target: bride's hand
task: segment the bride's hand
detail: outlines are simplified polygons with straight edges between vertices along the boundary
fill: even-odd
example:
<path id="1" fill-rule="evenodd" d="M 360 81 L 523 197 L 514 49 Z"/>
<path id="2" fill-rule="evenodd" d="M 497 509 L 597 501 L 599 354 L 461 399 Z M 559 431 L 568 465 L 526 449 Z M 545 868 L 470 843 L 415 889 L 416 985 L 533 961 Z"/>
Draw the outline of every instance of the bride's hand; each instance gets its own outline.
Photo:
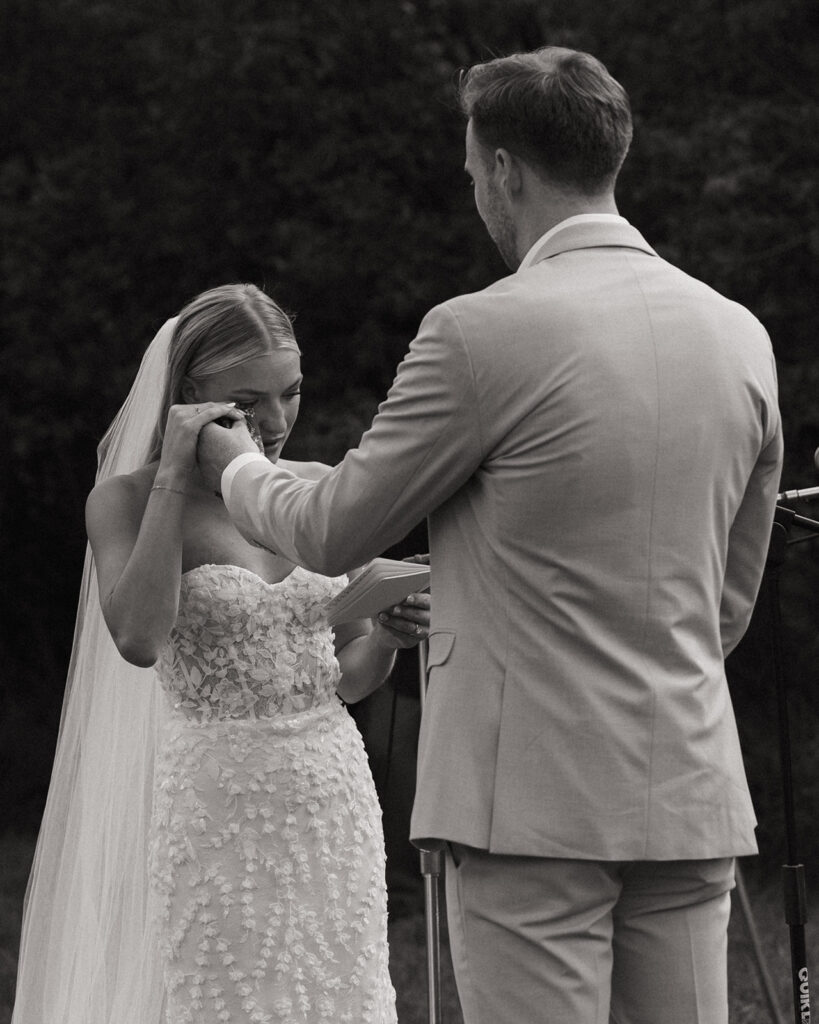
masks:
<path id="1" fill-rule="evenodd" d="M 198 436 L 203 427 L 217 419 L 225 417 L 238 421 L 244 421 L 244 415 L 235 408 L 235 403 L 220 402 L 202 402 L 197 404 L 177 404 L 170 407 L 167 418 L 160 460 L 159 472 L 165 472 L 177 476 L 187 476 L 196 465 L 196 455 Z"/>
<path id="2" fill-rule="evenodd" d="M 387 646 L 398 648 L 411 648 L 429 636 L 430 618 L 430 593 L 416 593 L 410 595 L 401 603 L 381 612 L 374 621 L 376 631 L 381 633 L 379 640 Z"/>

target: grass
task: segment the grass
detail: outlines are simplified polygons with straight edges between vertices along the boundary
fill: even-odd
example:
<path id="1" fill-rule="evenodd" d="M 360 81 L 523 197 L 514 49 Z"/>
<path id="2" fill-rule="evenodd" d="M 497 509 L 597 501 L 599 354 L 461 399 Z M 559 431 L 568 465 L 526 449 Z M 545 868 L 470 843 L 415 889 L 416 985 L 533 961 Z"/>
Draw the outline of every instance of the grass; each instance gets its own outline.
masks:
<path id="1" fill-rule="evenodd" d="M 10 1024 L 13 999 L 23 895 L 34 850 L 34 838 L 8 835 L 0 838 L 0 1024 Z M 427 1024 L 427 1004 L 425 923 L 422 913 L 394 920 L 390 925 L 391 970 L 398 1000 L 399 1024 Z M 788 928 L 784 923 L 779 878 L 761 890 L 746 882 L 754 920 L 784 1020 L 793 1021 Z M 757 963 L 739 902 L 735 898 L 729 934 L 729 984 L 731 1024 L 765 1024 L 771 1019 L 760 983 Z M 442 963 L 441 1000 L 444 1024 L 463 1024 L 446 943 L 446 926 L 442 930 Z M 813 979 L 819 977 L 819 958 L 811 946 L 811 927 L 807 928 L 808 964 Z"/>

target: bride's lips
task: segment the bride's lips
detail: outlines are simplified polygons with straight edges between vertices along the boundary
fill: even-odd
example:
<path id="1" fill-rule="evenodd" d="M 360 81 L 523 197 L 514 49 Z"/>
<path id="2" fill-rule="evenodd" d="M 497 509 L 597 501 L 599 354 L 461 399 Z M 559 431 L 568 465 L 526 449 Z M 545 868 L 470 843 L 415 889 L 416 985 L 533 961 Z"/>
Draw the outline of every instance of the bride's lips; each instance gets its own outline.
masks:
<path id="1" fill-rule="evenodd" d="M 266 439 L 262 439 L 265 452 L 265 454 L 269 454 L 277 450 L 281 447 L 283 441 L 283 437 L 276 437 L 278 438 Z"/>

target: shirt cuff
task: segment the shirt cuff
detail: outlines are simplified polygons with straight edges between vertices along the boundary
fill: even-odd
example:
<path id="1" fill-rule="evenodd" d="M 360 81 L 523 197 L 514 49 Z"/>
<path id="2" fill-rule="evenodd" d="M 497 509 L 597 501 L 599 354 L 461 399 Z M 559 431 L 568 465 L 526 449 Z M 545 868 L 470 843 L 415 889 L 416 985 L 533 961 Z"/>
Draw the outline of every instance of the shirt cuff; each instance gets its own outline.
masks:
<path id="1" fill-rule="evenodd" d="M 264 454 L 257 452 L 245 452 L 234 458 L 228 465 L 223 472 L 221 478 L 221 491 L 224 503 L 227 505 L 229 500 L 233 481 L 236 474 L 243 466 L 251 462 L 262 461 L 269 464 L 269 461 Z"/>

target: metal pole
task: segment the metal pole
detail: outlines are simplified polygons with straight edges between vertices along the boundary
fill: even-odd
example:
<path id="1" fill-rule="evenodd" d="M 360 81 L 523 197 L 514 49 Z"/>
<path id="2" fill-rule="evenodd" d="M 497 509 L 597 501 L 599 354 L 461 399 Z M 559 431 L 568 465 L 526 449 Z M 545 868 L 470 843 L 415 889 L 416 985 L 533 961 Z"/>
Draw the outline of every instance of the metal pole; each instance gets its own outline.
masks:
<path id="1" fill-rule="evenodd" d="M 441 1004 L 441 968 L 439 883 L 441 856 L 439 851 L 422 850 L 420 854 L 421 864 L 421 871 L 424 876 L 427 960 L 428 1017 L 430 1024 L 441 1024 L 442 1019 Z"/>
<path id="2" fill-rule="evenodd" d="M 768 1007 L 773 1024 L 786 1024 L 774 990 L 773 983 L 759 939 L 739 860 L 735 868 L 736 891 L 746 928 L 749 935 L 759 973 L 760 982 Z"/>
<path id="3" fill-rule="evenodd" d="M 790 729 L 782 644 L 782 626 L 779 587 L 780 571 L 784 563 L 789 527 L 796 518 L 801 524 L 811 522 L 777 505 L 765 573 L 770 624 L 770 634 L 775 690 L 778 710 L 779 740 L 786 838 L 787 861 L 782 870 L 783 893 L 786 922 L 789 928 L 791 953 L 791 975 L 793 995 L 793 1019 L 796 1024 L 809 1024 L 811 1017 L 809 974 L 807 963 L 805 929 L 807 918 L 807 905 L 803 864 L 799 862 L 797 851 Z"/>
<path id="4" fill-rule="evenodd" d="M 429 1024 L 442 1024 L 441 998 L 441 957 L 439 880 L 442 869 L 442 854 L 440 850 L 420 849 L 420 869 L 424 879 L 428 994 L 428 1016 Z M 427 641 L 423 641 L 418 645 L 419 665 L 419 690 L 422 715 L 426 704 L 427 665 Z"/>

